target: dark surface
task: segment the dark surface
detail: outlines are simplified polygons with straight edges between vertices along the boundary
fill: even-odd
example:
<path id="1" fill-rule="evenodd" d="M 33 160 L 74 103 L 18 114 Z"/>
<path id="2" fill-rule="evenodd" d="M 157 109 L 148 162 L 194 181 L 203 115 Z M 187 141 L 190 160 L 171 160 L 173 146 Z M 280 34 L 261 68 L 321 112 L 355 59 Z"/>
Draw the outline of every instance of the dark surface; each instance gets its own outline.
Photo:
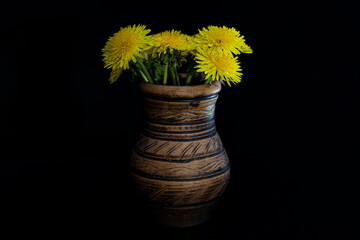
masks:
<path id="1" fill-rule="evenodd" d="M 126 7 L 122 1 L 80 2 L 53 1 L 46 3 L 32 2 L 13 2 L 2 8 L 3 12 L 0 16 L 1 37 L 0 126 L 1 139 L 0 170 L 1 217 L 7 224 L 1 226 L 6 230 L 11 225 L 13 235 L 21 234 L 51 236 L 104 237 L 145 236 L 166 239 L 354 239 L 358 187 L 356 163 L 359 159 L 359 57 L 359 19 L 356 6 L 349 1 L 304 2 L 290 1 L 285 3 L 270 1 L 263 3 L 252 1 L 240 2 L 241 9 L 223 1 L 217 5 L 206 4 L 207 11 L 199 8 L 191 8 L 191 14 L 184 14 L 192 3 L 181 2 L 173 11 L 164 11 L 166 4 L 130 2 Z M 193 35 L 198 28 L 211 24 L 233 26 L 240 30 L 255 54 L 239 56 L 244 73 L 243 81 L 239 86 L 223 89 L 217 104 L 216 115 L 217 128 L 229 155 L 232 169 L 230 184 L 208 223 L 195 228 L 179 230 L 159 228 L 147 218 L 143 210 L 130 195 L 127 163 L 133 146 L 141 128 L 142 116 L 141 97 L 135 85 L 127 81 L 128 73 L 124 74 L 117 84 L 108 85 L 109 71 L 102 68 L 101 49 L 109 36 L 123 26 L 135 23 L 147 24 L 155 32 L 174 28 Z"/>
<path id="2" fill-rule="evenodd" d="M 338 239 L 354 239 L 353 231 L 356 229 L 355 214 L 356 199 L 355 182 L 357 170 L 351 167 L 353 162 L 360 156 L 347 155 L 311 157 L 295 155 L 259 156 L 247 156 L 240 154 L 231 154 L 232 167 L 232 177 L 223 197 L 217 204 L 209 221 L 197 227 L 186 229 L 163 228 L 155 225 L 141 205 L 135 200 L 129 188 L 126 170 L 121 162 L 127 160 L 120 157 L 76 157 L 72 156 L 62 157 L 44 157 L 6 158 L 7 170 L 1 174 L 5 182 L 6 201 L 2 203 L 3 212 L 9 213 L 1 216 L 5 219 L 5 226 L 10 225 L 15 228 L 14 234 L 26 233 L 45 236 L 50 233 L 63 236 L 72 235 L 86 237 L 94 236 L 103 237 L 131 235 L 136 239 L 141 236 L 160 237 L 160 239 L 278 239 Z"/>

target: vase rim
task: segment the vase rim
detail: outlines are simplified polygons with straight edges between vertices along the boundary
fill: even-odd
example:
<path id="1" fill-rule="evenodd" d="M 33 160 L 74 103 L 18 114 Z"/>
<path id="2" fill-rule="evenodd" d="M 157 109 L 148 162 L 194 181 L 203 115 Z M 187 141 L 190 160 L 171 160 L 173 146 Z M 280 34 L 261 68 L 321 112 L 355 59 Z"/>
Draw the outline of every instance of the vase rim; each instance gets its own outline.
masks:
<path id="1" fill-rule="evenodd" d="M 185 99 L 200 98 L 212 96 L 217 94 L 221 89 L 221 84 L 219 81 L 215 81 L 211 84 L 203 84 L 197 85 L 181 86 L 163 85 L 159 85 L 142 82 L 139 85 L 140 91 L 145 95 L 156 97 L 175 99 Z"/>

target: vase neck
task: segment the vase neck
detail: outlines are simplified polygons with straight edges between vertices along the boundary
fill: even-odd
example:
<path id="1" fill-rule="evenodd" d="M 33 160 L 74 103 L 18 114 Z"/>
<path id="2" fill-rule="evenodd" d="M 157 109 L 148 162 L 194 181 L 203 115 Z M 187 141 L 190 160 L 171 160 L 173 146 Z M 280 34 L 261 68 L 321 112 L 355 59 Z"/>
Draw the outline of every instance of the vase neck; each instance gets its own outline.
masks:
<path id="1" fill-rule="evenodd" d="M 218 97 L 216 93 L 215 95 L 200 98 L 182 99 L 167 99 L 144 97 L 145 111 L 145 123 L 142 134 L 151 136 L 160 139 L 185 141 L 204 138 L 216 134 L 215 121 L 214 122 L 215 112 L 215 106 Z"/>
<path id="2" fill-rule="evenodd" d="M 148 96 L 144 97 L 146 121 L 153 123 L 162 124 L 172 125 L 185 124 L 200 124 L 208 122 L 213 121 L 215 116 L 215 107 L 218 96 L 217 94 L 213 94 L 215 95 L 200 98 L 182 99 L 165 99 L 157 97 L 150 97 Z"/>

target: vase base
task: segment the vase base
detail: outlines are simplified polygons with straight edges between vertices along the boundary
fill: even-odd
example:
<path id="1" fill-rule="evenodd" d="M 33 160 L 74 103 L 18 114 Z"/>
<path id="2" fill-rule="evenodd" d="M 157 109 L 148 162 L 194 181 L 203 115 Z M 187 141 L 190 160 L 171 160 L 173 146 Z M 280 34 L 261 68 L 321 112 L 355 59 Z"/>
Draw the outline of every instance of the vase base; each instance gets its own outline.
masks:
<path id="1" fill-rule="evenodd" d="M 214 206 L 217 201 L 213 201 L 203 204 L 199 204 L 191 206 L 168 207 L 156 208 L 152 208 L 152 212 L 155 219 L 157 223 L 163 226 L 170 227 L 193 227 L 201 224 L 207 221 L 211 215 Z"/>

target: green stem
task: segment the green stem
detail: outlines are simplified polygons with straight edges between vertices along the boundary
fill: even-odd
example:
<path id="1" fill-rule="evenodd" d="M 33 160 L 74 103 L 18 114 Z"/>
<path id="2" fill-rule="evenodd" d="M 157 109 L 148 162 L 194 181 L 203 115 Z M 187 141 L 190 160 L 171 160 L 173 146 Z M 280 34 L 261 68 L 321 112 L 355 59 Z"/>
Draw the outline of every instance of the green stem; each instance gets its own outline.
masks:
<path id="1" fill-rule="evenodd" d="M 176 80 L 175 72 L 174 67 L 170 65 L 168 70 L 169 70 L 171 81 L 172 79 L 172 83 L 174 86 L 177 85 Z"/>
<path id="2" fill-rule="evenodd" d="M 163 85 L 166 85 L 167 83 L 168 69 L 168 63 L 165 64 L 164 72 L 163 81 Z"/>
<path id="3" fill-rule="evenodd" d="M 176 85 L 179 86 L 180 86 L 180 81 L 179 76 L 177 71 L 177 67 L 175 65 L 174 70 L 174 72 L 176 80 Z"/>
<path id="4" fill-rule="evenodd" d="M 147 84 L 148 82 L 149 84 L 149 80 L 148 79 L 141 69 L 139 69 L 139 72 Z"/>
<path id="5" fill-rule="evenodd" d="M 187 78 L 185 84 L 185 85 L 189 85 L 194 74 L 192 73 L 190 73 Z"/>
<path id="6" fill-rule="evenodd" d="M 154 83 L 148 71 L 147 70 L 146 66 L 145 66 L 141 60 L 139 61 L 137 61 L 141 67 L 143 71 L 143 72 L 148 80 L 149 83 L 154 84 Z"/>

